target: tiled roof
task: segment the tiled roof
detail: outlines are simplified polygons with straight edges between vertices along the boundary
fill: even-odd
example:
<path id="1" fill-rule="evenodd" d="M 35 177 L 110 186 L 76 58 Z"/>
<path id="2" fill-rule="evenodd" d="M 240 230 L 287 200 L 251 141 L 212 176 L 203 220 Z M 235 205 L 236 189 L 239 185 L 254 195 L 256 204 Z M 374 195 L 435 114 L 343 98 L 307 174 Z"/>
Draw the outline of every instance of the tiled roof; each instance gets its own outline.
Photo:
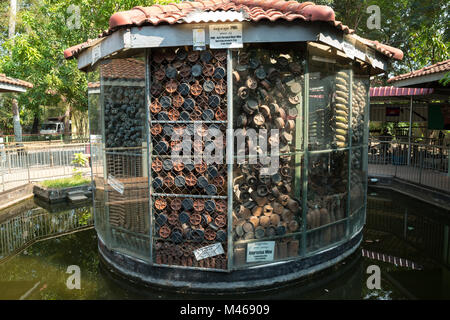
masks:
<path id="1" fill-rule="evenodd" d="M 18 79 L 16 79 L 8 77 L 4 74 L 0 74 L 0 83 L 8 84 L 22 87 L 29 88 L 33 88 L 33 86 L 31 83 Z"/>
<path id="2" fill-rule="evenodd" d="M 413 71 L 409 73 L 399 75 L 389 79 L 388 82 L 389 83 L 398 81 L 417 77 L 428 75 L 436 73 L 446 72 L 450 71 L 450 59 L 449 59 L 423 68 L 418 70 Z"/>
<path id="3" fill-rule="evenodd" d="M 99 88 L 100 86 L 100 82 L 89 82 L 88 84 L 88 88 L 93 88 L 91 89 L 95 88 Z"/>
<path id="4" fill-rule="evenodd" d="M 144 61 L 130 58 L 125 58 L 123 59 L 113 59 L 109 61 L 101 67 L 101 77 L 111 79 L 141 80 L 145 78 L 145 65 Z"/>
<path id="5" fill-rule="evenodd" d="M 383 97 L 402 96 L 406 96 L 425 95 L 432 94 L 435 90 L 431 88 L 401 88 L 390 86 L 386 86 L 388 87 L 371 87 L 370 90 L 370 97 Z"/>
<path id="6" fill-rule="evenodd" d="M 157 25 L 164 24 L 187 23 L 192 22 L 191 15 L 200 12 L 242 12 L 246 21 L 258 22 L 259 21 L 276 21 L 280 20 L 291 21 L 297 20 L 304 21 L 321 21 L 329 23 L 346 34 L 353 34 L 354 30 L 345 25 L 341 22 L 335 20 L 335 13 L 331 7 L 320 5 L 316 5 L 312 2 L 306 2 L 300 3 L 296 1 L 274 0 L 199 0 L 195 1 L 186 1 L 164 5 L 155 4 L 149 7 L 136 7 L 130 10 L 116 13 L 111 16 L 109 23 L 109 29 L 100 34 L 99 38 L 105 37 L 119 29 L 132 26 Z M 387 56 L 402 60 L 403 54 L 400 50 L 375 42 L 370 41 L 370 44 Z M 69 59 L 76 56 L 95 40 L 90 40 L 86 42 L 70 48 L 64 51 L 65 58 Z"/>

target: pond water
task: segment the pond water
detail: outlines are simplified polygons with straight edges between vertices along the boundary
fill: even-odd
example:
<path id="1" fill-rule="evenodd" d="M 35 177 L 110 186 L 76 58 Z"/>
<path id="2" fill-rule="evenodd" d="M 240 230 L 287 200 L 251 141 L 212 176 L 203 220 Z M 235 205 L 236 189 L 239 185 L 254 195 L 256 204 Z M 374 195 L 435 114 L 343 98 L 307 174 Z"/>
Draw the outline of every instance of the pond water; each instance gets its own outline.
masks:
<path id="1" fill-rule="evenodd" d="M 264 292 L 226 297 L 203 296 L 169 292 L 138 286 L 111 274 L 100 262 L 97 251 L 97 237 L 92 225 L 91 207 L 68 208 L 42 208 L 30 200 L 10 210 L 14 217 L 0 220 L 0 299 L 187 299 L 209 299 L 232 298 L 255 299 L 422 299 L 450 299 L 450 254 L 449 237 L 450 213 L 421 202 L 391 191 L 368 189 L 368 210 L 363 242 L 360 249 L 342 263 L 323 272 L 311 279 L 306 279 L 286 287 Z M 69 265 L 78 265 L 81 271 L 81 289 L 67 289 L 66 282 L 70 274 L 66 273 Z M 381 274 L 381 289 L 368 289 L 366 283 L 369 276 L 367 268 L 372 265 L 380 266 Z M 26 227 L 33 224 L 40 227 L 31 229 Z"/>

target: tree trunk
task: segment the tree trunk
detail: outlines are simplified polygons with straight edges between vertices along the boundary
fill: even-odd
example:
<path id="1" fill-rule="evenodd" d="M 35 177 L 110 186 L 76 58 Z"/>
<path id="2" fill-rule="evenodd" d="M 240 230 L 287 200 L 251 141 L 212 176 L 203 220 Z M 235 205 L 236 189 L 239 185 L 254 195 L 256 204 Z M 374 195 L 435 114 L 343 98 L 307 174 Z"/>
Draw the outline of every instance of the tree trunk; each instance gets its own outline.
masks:
<path id="1" fill-rule="evenodd" d="M 39 124 L 40 120 L 38 115 L 36 114 L 35 113 L 34 117 L 32 129 L 32 134 L 39 134 Z"/>
<path id="2" fill-rule="evenodd" d="M 20 118 L 18 105 L 18 101 L 15 99 L 12 100 L 12 105 L 13 121 L 14 127 L 15 141 L 18 142 L 22 142 L 22 130 L 20 122 Z"/>
<path id="3" fill-rule="evenodd" d="M 71 133 L 70 122 L 71 112 L 71 108 L 70 104 L 66 104 L 66 108 L 64 118 L 64 136 L 68 138 Z"/>
<path id="4" fill-rule="evenodd" d="M 16 20 L 17 6 L 17 0 L 10 0 L 10 12 L 9 27 L 8 38 L 11 39 L 14 37 L 15 33 Z"/>

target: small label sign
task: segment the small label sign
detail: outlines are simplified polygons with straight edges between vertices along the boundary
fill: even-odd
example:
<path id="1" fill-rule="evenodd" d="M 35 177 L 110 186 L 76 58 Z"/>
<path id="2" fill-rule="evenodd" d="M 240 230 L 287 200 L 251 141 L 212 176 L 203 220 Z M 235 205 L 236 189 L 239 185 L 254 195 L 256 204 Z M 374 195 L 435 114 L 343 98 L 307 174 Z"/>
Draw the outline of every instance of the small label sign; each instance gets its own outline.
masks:
<path id="1" fill-rule="evenodd" d="M 207 258 L 222 254 L 224 254 L 224 251 L 222 246 L 221 243 L 216 243 L 211 245 L 203 247 L 193 251 L 194 254 L 197 261 Z"/>
<path id="2" fill-rule="evenodd" d="M 203 29 L 193 29 L 193 50 L 196 51 L 206 50 L 205 34 L 205 30 Z"/>
<path id="3" fill-rule="evenodd" d="M 101 57 L 101 44 L 98 44 L 92 48 L 92 61 L 91 65 L 95 64 Z"/>
<path id="4" fill-rule="evenodd" d="M 247 255 L 246 259 L 247 263 L 252 262 L 259 262 L 263 261 L 265 262 L 274 260 L 275 241 L 265 241 L 261 242 L 249 243 L 247 246 Z"/>
<path id="5" fill-rule="evenodd" d="M 102 141 L 102 136 L 100 135 L 90 135 L 90 139 L 91 143 L 101 143 Z"/>
<path id="6" fill-rule="evenodd" d="M 239 48 L 243 48 L 242 31 L 242 24 L 225 24 L 221 25 L 209 25 L 210 47 L 212 49 L 216 49 Z"/>
<path id="7" fill-rule="evenodd" d="M 124 186 L 121 182 L 117 180 L 111 175 L 110 175 L 108 179 L 108 184 L 115 190 L 121 194 L 125 193 L 124 192 Z"/>

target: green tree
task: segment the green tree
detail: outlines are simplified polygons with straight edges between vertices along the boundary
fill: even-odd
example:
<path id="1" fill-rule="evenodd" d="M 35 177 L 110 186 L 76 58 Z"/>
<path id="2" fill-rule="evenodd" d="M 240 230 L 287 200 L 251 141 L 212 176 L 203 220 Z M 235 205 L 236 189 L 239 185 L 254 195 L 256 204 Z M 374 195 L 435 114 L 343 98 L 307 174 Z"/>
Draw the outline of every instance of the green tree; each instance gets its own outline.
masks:
<path id="1" fill-rule="evenodd" d="M 29 81 L 34 84 L 34 88 L 19 96 L 19 104 L 26 107 L 21 115 L 24 121 L 32 121 L 36 117 L 42 117 L 42 106 L 48 106 L 60 103 L 66 108 L 60 112 L 75 110 L 86 111 L 88 106 L 87 95 L 87 88 L 88 76 L 78 70 L 76 60 L 66 61 L 63 56 L 63 51 L 69 47 L 97 37 L 99 33 L 108 28 L 108 22 L 111 15 L 117 11 L 128 10 L 138 5 L 151 5 L 156 2 L 164 4 L 174 1 L 132 0 L 106 0 L 100 2 L 96 0 L 21 0 L 17 17 L 16 35 L 13 41 L 7 39 L 7 30 L 0 26 L 0 71 L 13 77 Z M 0 6 L 0 20 L 3 27 L 7 19 L 7 4 L 2 2 Z"/>

